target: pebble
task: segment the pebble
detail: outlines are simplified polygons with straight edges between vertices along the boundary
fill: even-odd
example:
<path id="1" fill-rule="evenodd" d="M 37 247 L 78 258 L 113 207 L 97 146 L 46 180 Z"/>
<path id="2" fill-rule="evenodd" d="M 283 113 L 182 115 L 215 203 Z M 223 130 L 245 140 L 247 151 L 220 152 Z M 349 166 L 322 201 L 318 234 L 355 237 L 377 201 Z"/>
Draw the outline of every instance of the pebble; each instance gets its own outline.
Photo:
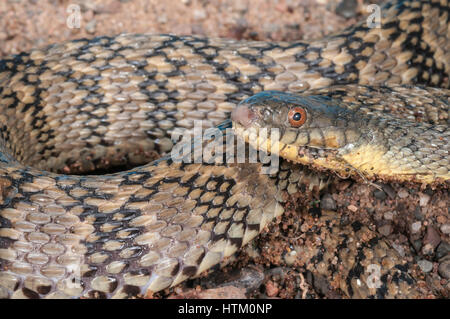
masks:
<path id="1" fill-rule="evenodd" d="M 357 0 L 342 0 L 337 6 L 335 11 L 336 13 L 337 14 L 346 18 L 351 18 L 356 16 L 357 12 L 357 6 L 358 8 Z"/>
<path id="2" fill-rule="evenodd" d="M 261 271 L 251 268 L 245 268 L 241 270 L 239 278 L 233 282 L 229 283 L 238 288 L 245 288 L 247 292 L 250 292 L 258 289 L 262 284 L 264 280 L 264 273 Z"/>
<path id="3" fill-rule="evenodd" d="M 420 221 L 412 223 L 411 228 L 412 233 L 416 233 L 420 232 L 421 226 L 421 222 Z"/>
<path id="4" fill-rule="evenodd" d="M 427 231 L 426 234 L 424 238 L 424 244 L 422 249 L 422 253 L 426 255 L 431 255 L 439 244 L 441 240 L 439 235 L 435 229 L 430 225 L 427 227 Z"/>
<path id="5" fill-rule="evenodd" d="M 403 199 L 409 196 L 409 195 L 408 191 L 403 188 L 399 190 L 397 194 L 399 198 Z"/>
<path id="6" fill-rule="evenodd" d="M 430 225 L 428 225 L 427 230 L 427 232 L 424 239 L 424 244 L 426 245 L 430 244 L 433 248 L 433 250 L 438 246 L 441 241 L 440 237 L 437 231 Z"/>
<path id="7" fill-rule="evenodd" d="M 331 194 L 327 193 L 323 195 L 320 203 L 320 207 L 325 210 L 331 210 L 335 211 L 337 209 L 335 200 L 333 198 Z"/>
<path id="8" fill-rule="evenodd" d="M 433 267 L 433 263 L 427 260 L 419 260 L 418 263 L 419 266 L 423 272 L 427 273 L 431 271 Z"/>
<path id="9" fill-rule="evenodd" d="M 95 33 L 97 24 L 97 21 L 94 19 L 90 21 L 86 24 L 85 28 L 86 32 L 90 33 L 91 34 Z"/>
<path id="10" fill-rule="evenodd" d="M 403 245 L 398 244 L 394 242 L 395 243 L 392 243 L 393 248 L 398 252 L 401 257 L 404 257 L 405 255 L 405 250 L 403 246 Z"/>
<path id="11" fill-rule="evenodd" d="M 412 241 L 412 244 L 416 252 L 420 252 L 420 251 L 422 247 L 422 241 L 420 239 Z"/>
<path id="12" fill-rule="evenodd" d="M 197 9 L 193 11 L 193 19 L 197 21 L 204 20 L 207 16 L 206 11 L 202 9 Z"/>
<path id="13" fill-rule="evenodd" d="M 263 284 L 264 280 L 264 273 L 258 269 L 250 268 L 243 268 L 236 272 L 228 272 L 230 273 L 217 274 L 215 278 L 211 278 L 215 285 L 219 284 L 220 287 L 227 287 L 232 286 L 240 289 L 244 289 L 248 293 L 257 290 Z"/>
<path id="14" fill-rule="evenodd" d="M 308 272 L 306 277 L 306 281 L 311 285 L 313 286 L 316 291 L 323 295 L 327 295 L 331 289 L 329 280 L 324 276 L 323 275 L 315 274 Z"/>
<path id="15" fill-rule="evenodd" d="M 436 250 L 436 257 L 438 260 L 446 256 L 446 255 L 450 255 L 450 243 L 443 241 L 439 244 L 439 245 Z"/>
<path id="16" fill-rule="evenodd" d="M 422 213 L 421 208 L 418 206 L 417 206 L 414 211 L 414 215 L 416 219 L 421 220 L 425 219 L 424 218 L 424 217 Z"/>
<path id="17" fill-rule="evenodd" d="M 441 225 L 446 223 L 447 221 L 447 217 L 442 215 L 440 215 L 436 217 L 437 224 L 440 224 Z"/>
<path id="18" fill-rule="evenodd" d="M 97 14 L 102 14 L 106 13 L 110 14 L 117 13 L 122 7 L 120 1 L 115 0 L 104 3 L 92 3 L 91 6 L 92 9 L 92 5 L 94 10 Z"/>
<path id="19" fill-rule="evenodd" d="M 350 205 L 347 207 L 350 211 L 355 212 L 359 209 L 357 207 L 353 205 Z"/>
<path id="20" fill-rule="evenodd" d="M 396 195 L 396 191 L 390 185 L 386 184 L 381 184 L 381 186 L 383 190 L 388 196 L 391 199 L 395 199 Z"/>
<path id="21" fill-rule="evenodd" d="M 297 259 L 297 252 L 295 250 L 291 250 L 291 251 L 285 254 L 284 258 L 287 265 L 290 266 L 294 264 Z"/>
<path id="22" fill-rule="evenodd" d="M 379 233 L 385 236 L 389 236 L 392 232 L 392 226 L 390 224 L 386 224 L 378 228 Z"/>
<path id="23" fill-rule="evenodd" d="M 426 206 L 428 203 L 430 199 L 430 196 L 426 194 L 423 193 L 419 193 L 419 205 L 422 207 Z"/>
<path id="24" fill-rule="evenodd" d="M 450 259 L 447 259 L 440 263 L 438 268 L 438 272 L 443 278 L 450 279 Z"/>
<path id="25" fill-rule="evenodd" d="M 163 24 L 167 23 L 168 19 L 167 20 L 167 16 L 166 14 L 162 14 L 160 15 L 159 15 L 157 19 L 158 21 L 158 23 Z"/>
<path id="26" fill-rule="evenodd" d="M 336 188 L 340 191 L 342 191 L 348 188 L 352 183 L 352 182 L 348 180 L 343 180 L 345 181 L 340 181 L 336 186 Z"/>
<path id="27" fill-rule="evenodd" d="M 393 218 L 395 214 L 394 212 L 388 211 L 389 212 L 385 212 L 384 215 L 384 219 L 389 220 L 393 220 Z"/>
<path id="28" fill-rule="evenodd" d="M 450 234 L 450 224 L 443 224 L 440 228 L 441 232 L 445 234 Z"/>
<path id="29" fill-rule="evenodd" d="M 276 287 L 276 286 L 272 281 L 268 281 L 265 286 L 266 288 L 266 293 L 268 297 L 273 297 L 277 295 L 279 291 L 278 287 Z"/>
<path id="30" fill-rule="evenodd" d="M 376 190 L 373 192 L 373 196 L 377 199 L 381 200 L 385 200 L 387 198 L 387 194 L 382 190 Z"/>

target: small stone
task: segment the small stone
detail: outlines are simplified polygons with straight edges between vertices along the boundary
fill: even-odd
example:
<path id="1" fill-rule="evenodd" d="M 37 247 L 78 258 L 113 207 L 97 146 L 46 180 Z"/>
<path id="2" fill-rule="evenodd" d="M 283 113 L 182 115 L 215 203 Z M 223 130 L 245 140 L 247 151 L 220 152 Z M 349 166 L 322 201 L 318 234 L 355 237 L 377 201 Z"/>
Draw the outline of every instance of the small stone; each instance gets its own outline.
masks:
<path id="1" fill-rule="evenodd" d="M 450 243 L 443 241 L 439 244 L 439 245 L 436 250 L 436 257 L 438 260 L 450 254 Z"/>
<path id="2" fill-rule="evenodd" d="M 359 209 L 357 207 L 353 205 L 350 205 L 347 207 L 350 211 L 355 212 Z"/>
<path id="3" fill-rule="evenodd" d="M 168 19 L 167 20 L 167 16 L 166 14 L 162 14 L 160 15 L 159 15 L 157 19 L 158 21 L 158 23 L 163 24 L 167 23 Z"/>
<path id="4" fill-rule="evenodd" d="M 412 223 L 411 227 L 411 231 L 413 234 L 416 233 L 420 232 L 421 226 L 421 222 L 419 221 L 417 222 Z"/>
<path id="5" fill-rule="evenodd" d="M 297 252 L 294 250 L 289 251 L 291 252 L 286 253 L 284 258 L 286 263 L 288 266 L 292 266 L 294 264 L 297 259 Z"/>
<path id="6" fill-rule="evenodd" d="M 423 193 L 419 193 L 419 205 L 422 207 L 426 206 L 428 203 L 430 199 L 430 196 L 426 194 Z"/>
<path id="7" fill-rule="evenodd" d="M 337 190 L 342 191 L 346 189 L 350 186 L 352 182 L 348 180 L 342 180 L 344 181 L 340 181 L 336 186 Z"/>
<path id="8" fill-rule="evenodd" d="M 314 276 L 311 272 L 312 278 L 313 276 L 312 284 L 316 291 L 317 291 L 323 295 L 327 295 L 331 288 L 330 289 L 329 281 L 326 277 L 318 274 L 314 274 Z M 310 285 L 311 284 L 310 282 L 312 281 L 309 281 Z"/>
<path id="9" fill-rule="evenodd" d="M 441 241 L 440 237 L 437 231 L 430 225 L 428 225 L 427 230 L 427 232 L 424 239 L 424 245 L 430 245 L 433 249 L 433 250 L 438 246 Z"/>
<path id="10" fill-rule="evenodd" d="M 323 195 L 321 200 L 320 203 L 320 207 L 325 210 L 330 210 L 335 211 L 337 207 L 336 208 L 336 203 L 331 194 L 327 193 Z"/>
<path id="11" fill-rule="evenodd" d="M 442 277 L 446 279 L 450 279 L 450 259 L 447 259 L 440 263 L 438 268 L 438 272 Z"/>
<path id="12" fill-rule="evenodd" d="M 221 272 L 214 273 L 204 279 L 203 283 L 207 288 L 224 287 L 228 287 L 232 286 L 240 289 L 244 289 L 248 293 L 258 289 L 263 284 L 265 276 L 263 272 L 258 269 L 252 268 L 241 268 L 228 272 Z"/>
<path id="13" fill-rule="evenodd" d="M 420 252 L 420 251 L 422 247 L 422 241 L 420 239 L 412 241 L 412 244 L 416 252 Z"/>
<path id="14" fill-rule="evenodd" d="M 228 286 L 234 286 L 238 288 L 245 288 L 247 292 L 251 292 L 258 289 L 262 284 L 264 280 L 264 274 L 263 272 L 256 269 L 250 268 L 245 268 L 241 269 L 239 277 L 235 280 L 228 283 Z"/>
<path id="15" fill-rule="evenodd" d="M 96 29 L 97 21 L 94 19 L 90 21 L 86 24 L 85 28 L 86 32 L 90 33 L 91 34 L 95 33 Z"/>
<path id="16" fill-rule="evenodd" d="M 338 5 L 335 10 L 336 14 L 337 14 L 346 18 L 351 18 L 356 16 L 357 12 L 358 5 L 357 0 L 342 0 Z"/>
<path id="17" fill-rule="evenodd" d="M 396 193 L 394 189 L 390 185 L 386 184 L 382 184 L 381 186 L 382 186 L 384 192 L 392 199 L 394 199 L 396 197 Z"/>
<path id="18" fill-rule="evenodd" d="M 403 246 L 404 245 L 400 245 L 394 242 L 393 244 L 392 242 L 392 247 L 398 252 L 401 257 L 404 257 L 405 255 L 405 250 Z"/>
<path id="19" fill-rule="evenodd" d="M 385 212 L 384 215 L 384 219 L 389 220 L 393 220 L 394 214 L 394 212 L 388 211 L 389 212 Z"/>
<path id="20" fill-rule="evenodd" d="M 441 232 L 447 235 L 450 234 L 450 224 L 443 224 L 440 228 Z"/>
<path id="21" fill-rule="evenodd" d="M 114 0 L 112 1 L 111 1 L 104 3 L 93 4 L 95 13 L 99 14 L 103 14 L 107 13 L 110 14 L 117 13 L 122 8 L 121 3 L 120 1 Z"/>
<path id="22" fill-rule="evenodd" d="M 436 219 L 437 223 L 441 225 L 446 223 L 447 219 L 447 217 L 442 215 L 440 215 L 436 217 Z"/>
<path id="23" fill-rule="evenodd" d="M 279 291 L 278 287 L 276 287 L 276 286 L 272 281 L 268 281 L 266 284 L 266 293 L 268 297 L 273 297 L 277 295 Z"/>
<path id="24" fill-rule="evenodd" d="M 427 273 L 431 271 L 433 267 L 433 263 L 427 260 L 419 260 L 418 263 L 419 266 L 423 272 Z"/>
<path id="25" fill-rule="evenodd" d="M 423 220 L 424 218 L 424 217 L 421 210 L 420 206 L 416 206 L 415 211 L 414 209 L 414 214 L 415 218 L 419 220 Z"/>
<path id="26" fill-rule="evenodd" d="M 202 9 L 197 9 L 193 11 L 193 19 L 197 21 L 204 20 L 207 16 L 206 11 Z"/>
<path id="27" fill-rule="evenodd" d="M 377 199 L 381 200 L 385 200 L 387 198 L 387 194 L 382 190 L 375 190 L 373 193 L 374 197 Z"/>
<path id="28" fill-rule="evenodd" d="M 392 226 L 389 224 L 387 224 L 382 226 L 378 228 L 379 233 L 380 233 L 385 236 L 389 236 L 392 232 Z"/>
<path id="29" fill-rule="evenodd" d="M 399 190 L 397 194 L 399 198 L 403 199 L 409 196 L 409 195 L 408 191 L 403 188 Z"/>

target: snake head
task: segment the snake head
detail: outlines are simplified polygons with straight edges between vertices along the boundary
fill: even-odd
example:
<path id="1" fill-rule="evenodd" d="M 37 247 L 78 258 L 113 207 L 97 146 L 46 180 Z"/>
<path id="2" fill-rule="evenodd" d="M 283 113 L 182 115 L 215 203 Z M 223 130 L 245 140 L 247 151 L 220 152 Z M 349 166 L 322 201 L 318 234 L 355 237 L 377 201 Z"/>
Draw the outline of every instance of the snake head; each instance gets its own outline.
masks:
<path id="1" fill-rule="evenodd" d="M 247 130 L 251 128 L 258 129 L 264 128 L 271 129 L 279 129 L 281 141 L 284 144 L 298 147 L 305 146 L 320 149 L 340 149 L 358 141 L 361 137 L 364 129 L 361 124 L 361 120 L 357 117 L 353 111 L 339 105 L 329 97 L 320 95 L 302 96 L 276 91 L 264 91 L 242 101 L 232 113 L 232 119 L 236 126 Z"/>
<path id="2" fill-rule="evenodd" d="M 281 157 L 298 163 L 310 165 L 319 170 L 332 170 L 342 176 L 347 175 L 351 168 L 342 156 L 353 152 L 370 138 L 370 131 L 365 124 L 365 118 L 363 114 L 355 112 L 346 106 L 342 106 L 328 96 L 322 95 L 299 96 L 294 94 L 275 91 L 266 91 L 257 94 L 241 102 L 231 115 L 236 134 L 241 137 L 256 149 L 269 149 L 278 153 Z M 270 136 L 266 133 L 270 132 Z"/>

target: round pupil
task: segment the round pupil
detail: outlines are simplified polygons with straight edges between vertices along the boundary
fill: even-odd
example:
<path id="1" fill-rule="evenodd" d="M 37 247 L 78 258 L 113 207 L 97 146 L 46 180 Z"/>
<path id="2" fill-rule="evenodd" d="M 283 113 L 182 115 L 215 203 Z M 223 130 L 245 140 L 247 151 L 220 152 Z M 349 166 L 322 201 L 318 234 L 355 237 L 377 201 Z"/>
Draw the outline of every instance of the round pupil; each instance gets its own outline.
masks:
<path id="1" fill-rule="evenodd" d="M 297 112 L 297 113 L 294 114 L 293 119 L 295 121 L 299 121 L 301 118 L 301 114 Z"/>

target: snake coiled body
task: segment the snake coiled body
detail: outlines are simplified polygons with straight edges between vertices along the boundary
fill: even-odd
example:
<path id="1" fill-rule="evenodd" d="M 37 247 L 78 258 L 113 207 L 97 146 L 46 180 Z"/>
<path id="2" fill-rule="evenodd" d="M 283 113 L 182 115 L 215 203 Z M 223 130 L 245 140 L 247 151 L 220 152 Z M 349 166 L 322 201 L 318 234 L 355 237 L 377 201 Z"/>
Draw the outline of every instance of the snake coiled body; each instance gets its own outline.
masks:
<path id="1" fill-rule="evenodd" d="M 449 3 L 445 1 L 400 1 L 383 6 L 381 28 L 370 29 L 362 22 L 347 30 L 319 41 L 287 43 L 237 41 L 173 35 L 123 35 L 65 42 L 0 60 L 0 298 L 130 297 L 175 286 L 221 262 L 255 237 L 273 218 L 282 214 L 287 196 L 307 187 L 322 189 L 328 184 L 329 176 L 281 159 L 279 171 L 271 175 L 260 174 L 262 164 L 244 163 L 177 163 L 168 158 L 116 174 L 80 176 L 60 174 L 66 172 L 89 172 L 95 169 L 148 163 L 158 153 L 168 152 L 172 148 L 171 133 L 177 128 L 192 129 L 196 120 L 201 120 L 204 127 L 215 126 L 225 120 L 240 101 L 261 91 L 274 90 L 299 93 L 316 90 L 326 93 L 336 84 L 334 99 L 344 92 L 353 93 L 355 106 L 370 98 L 382 100 L 396 92 L 398 112 L 403 114 L 402 107 L 418 107 L 417 119 L 440 125 L 449 125 L 448 94 L 450 66 Z M 323 218 L 324 252 L 323 263 L 335 258 L 342 260 L 342 267 L 321 267 L 349 297 L 419 297 L 420 293 L 406 263 L 367 227 L 339 226 L 339 219 L 326 214 Z M 365 278 L 361 268 L 370 263 L 382 265 L 382 285 L 376 289 L 361 285 Z M 423 89 L 424 100 L 417 99 L 420 89 L 406 86 L 414 83 L 441 88 Z M 395 107 L 384 104 L 387 112 L 395 112 Z"/>

